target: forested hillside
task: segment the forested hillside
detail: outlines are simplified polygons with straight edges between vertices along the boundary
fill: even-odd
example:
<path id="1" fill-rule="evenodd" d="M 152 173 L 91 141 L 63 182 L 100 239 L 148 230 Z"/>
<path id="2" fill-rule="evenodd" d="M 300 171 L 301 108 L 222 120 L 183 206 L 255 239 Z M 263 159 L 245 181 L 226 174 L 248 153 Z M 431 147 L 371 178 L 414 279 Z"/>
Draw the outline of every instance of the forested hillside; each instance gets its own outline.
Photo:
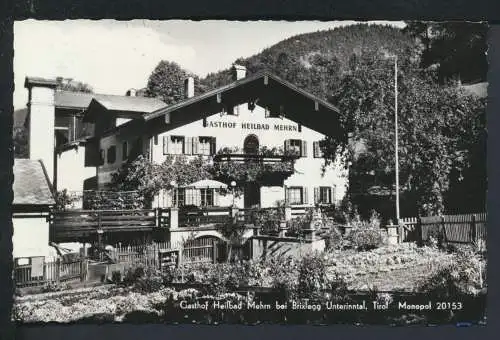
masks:
<path id="1" fill-rule="evenodd" d="M 414 38 L 397 28 L 387 26 L 360 24 L 326 31 L 322 31 L 294 36 L 264 50 L 260 53 L 251 57 L 237 60 L 234 62 L 246 66 L 249 74 L 267 69 L 282 78 L 308 91 L 325 99 L 329 98 L 338 87 L 341 78 L 347 71 L 354 55 L 372 55 L 387 52 L 391 54 L 397 54 L 402 58 L 412 59 L 420 55 L 421 49 Z M 231 74 L 229 69 L 207 75 L 201 82 L 208 88 L 215 88 L 231 82 Z"/>

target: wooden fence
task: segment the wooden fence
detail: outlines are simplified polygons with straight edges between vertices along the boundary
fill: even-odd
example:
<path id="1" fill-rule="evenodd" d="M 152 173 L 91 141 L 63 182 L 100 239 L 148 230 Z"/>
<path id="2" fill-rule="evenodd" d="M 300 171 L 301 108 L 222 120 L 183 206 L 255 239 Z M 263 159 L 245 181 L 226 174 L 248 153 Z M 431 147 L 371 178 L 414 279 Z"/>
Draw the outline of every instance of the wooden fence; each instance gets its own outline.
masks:
<path id="1" fill-rule="evenodd" d="M 154 243 L 146 245 L 123 246 L 119 245 L 115 246 L 109 253 L 111 258 L 118 263 L 141 263 L 153 267 L 160 268 L 162 261 L 162 254 L 167 254 L 176 253 L 178 263 L 215 263 L 219 258 L 219 254 L 218 249 L 222 242 L 214 237 L 206 236 L 184 242 L 175 243 L 165 242 Z"/>
<path id="2" fill-rule="evenodd" d="M 225 207 L 207 207 L 200 209 L 195 209 L 190 211 L 181 209 L 179 212 L 179 223 L 178 221 L 180 227 L 187 227 L 218 223 L 225 223 L 231 220 L 231 208 Z"/>
<path id="3" fill-rule="evenodd" d="M 42 286 L 51 283 L 60 283 L 74 281 L 78 281 L 82 279 L 82 275 L 86 272 L 85 268 L 87 264 L 87 260 L 76 260 L 71 262 L 65 263 L 58 259 L 52 262 L 45 262 L 43 257 L 34 257 L 30 258 L 27 258 L 28 263 L 20 264 L 15 260 L 13 273 L 15 285 L 18 288 L 38 286 Z"/>
<path id="4" fill-rule="evenodd" d="M 437 240 L 440 240 L 447 243 L 460 243 L 467 244 L 486 240 L 487 234 L 486 226 L 487 220 L 487 213 L 478 213 L 476 214 L 452 215 L 404 218 L 400 221 L 405 225 L 400 230 L 399 237 L 402 242 L 426 242 L 432 237 Z"/>

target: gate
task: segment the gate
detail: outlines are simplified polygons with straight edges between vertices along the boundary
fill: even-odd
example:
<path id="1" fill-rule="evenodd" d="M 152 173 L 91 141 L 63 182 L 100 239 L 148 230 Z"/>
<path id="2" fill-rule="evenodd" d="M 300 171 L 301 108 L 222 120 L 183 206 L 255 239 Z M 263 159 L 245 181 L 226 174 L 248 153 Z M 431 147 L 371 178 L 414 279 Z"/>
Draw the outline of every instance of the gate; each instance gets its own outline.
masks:
<path id="1" fill-rule="evenodd" d="M 226 243 L 215 236 L 203 236 L 195 239 L 189 240 L 184 244 L 182 252 L 182 261 L 185 263 L 215 263 L 221 260 L 219 254 L 219 249 L 220 245 Z"/>

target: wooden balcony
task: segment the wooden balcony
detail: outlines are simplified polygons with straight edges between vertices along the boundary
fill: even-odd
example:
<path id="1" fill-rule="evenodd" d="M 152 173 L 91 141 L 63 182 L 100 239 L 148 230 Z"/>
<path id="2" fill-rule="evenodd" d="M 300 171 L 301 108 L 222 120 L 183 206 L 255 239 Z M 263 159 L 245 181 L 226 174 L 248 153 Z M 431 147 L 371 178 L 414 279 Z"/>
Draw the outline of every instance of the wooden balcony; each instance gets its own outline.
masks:
<path id="1" fill-rule="evenodd" d="M 49 217 L 50 226 L 49 237 L 52 242 L 71 242 L 83 238 L 94 238 L 98 233 L 141 231 L 150 231 L 160 226 L 166 226 L 167 219 L 164 212 L 157 209 L 151 210 L 81 210 L 52 212 Z"/>
<path id="2" fill-rule="evenodd" d="M 214 162 L 257 162 L 267 164 L 288 162 L 292 162 L 300 157 L 293 155 L 274 155 L 252 154 L 236 154 L 228 153 L 226 154 L 218 154 L 214 156 Z"/>

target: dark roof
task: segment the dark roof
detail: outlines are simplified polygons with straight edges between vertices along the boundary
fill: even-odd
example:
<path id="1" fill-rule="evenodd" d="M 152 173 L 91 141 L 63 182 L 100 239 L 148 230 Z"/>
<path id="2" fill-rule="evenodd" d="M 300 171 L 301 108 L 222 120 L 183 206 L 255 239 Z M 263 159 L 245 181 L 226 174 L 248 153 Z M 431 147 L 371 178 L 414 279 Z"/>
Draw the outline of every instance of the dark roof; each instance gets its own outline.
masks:
<path id="1" fill-rule="evenodd" d="M 236 88 L 266 78 L 271 79 L 289 89 L 301 95 L 319 103 L 328 109 L 338 113 L 340 112 L 338 108 L 328 102 L 313 95 L 305 91 L 267 71 L 263 71 L 233 82 L 229 84 L 194 97 L 186 99 L 173 105 L 162 108 L 150 114 L 147 114 L 143 116 L 146 121 L 180 109 L 199 102 L 218 94 L 223 94 Z"/>
<path id="2" fill-rule="evenodd" d="M 13 190 L 14 194 L 13 205 L 54 205 L 55 201 L 51 190 L 51 186 L 44 167 L 42 161 L 38 160 L 24 159 L 15 159 L 13 169 L 14 177 Z"/>
<path id="3" fill-rule="evenodd" d="M 34 85 L 39 86 L 51 87 L 55 88 L 57 85 L 57 81 L 54 79 L 48 79 L 40 77 L 26 77 L 24 86 L 27 88 L 34 86 Z"/>
<path id="4" fill-rule="evenodd" d="M 112 111 L 131 111 L 136 112 L 149 113 L 165 106 L 164 102 L 156 98 L 130 96 L 108 95 L 78 92 L 64 91 L 56 91 L 55 96 L 55 106 L 59 108 L 79 109 L 83 110 L 87 108 L 93 99 L 99 102 L 105 108 Z"/>
<path id="5" fill-rule="evenodd" d="M 95 100 L 99 102 L 102 106 L 108 110 L 113 111 L 126 111 L 135 112 L 150 113 L 165 107 L 167 105 L 162 101 L 155 98 L 146 97 L 128 96 L 99 95 L 96 95 Z"/>

